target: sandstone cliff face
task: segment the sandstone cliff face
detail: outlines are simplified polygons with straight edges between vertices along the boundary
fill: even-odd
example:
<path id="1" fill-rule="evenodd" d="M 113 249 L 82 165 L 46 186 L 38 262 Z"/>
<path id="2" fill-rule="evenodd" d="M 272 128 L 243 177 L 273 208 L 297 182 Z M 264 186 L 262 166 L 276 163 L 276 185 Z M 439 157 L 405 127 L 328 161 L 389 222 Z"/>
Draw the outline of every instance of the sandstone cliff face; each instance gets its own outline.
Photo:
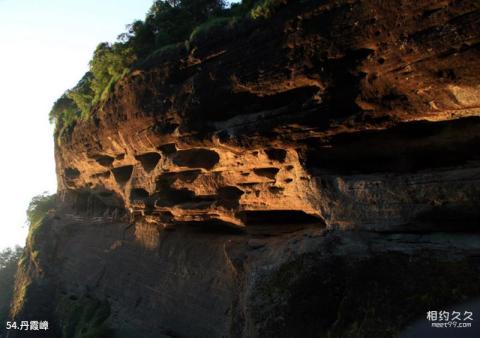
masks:
<path id="1" fill-rule="evenodd" d="M 243 23 L 195 45 L 158 53 L 116 85 L 106 104 L 96 110 L 92 121 L 77 125 L 70 136 L 57 141 L 56 156 L 61 201 L 55 214 L 50 214 L 29 242 L 30 249 L 20 275 L 26 300 L 14 309 L 17 318 L 48 316 L 56 324 L 59 335 L 72 336 L 102 324 L 105 332 L 121 337 L 394 337 L 428 310 L 439 310 L 479 296 L 480 144 L 480 4 L 473 1 L 292 1 L 272 19 Z M 81 317 L 87 307 L 92 315 Z"/>

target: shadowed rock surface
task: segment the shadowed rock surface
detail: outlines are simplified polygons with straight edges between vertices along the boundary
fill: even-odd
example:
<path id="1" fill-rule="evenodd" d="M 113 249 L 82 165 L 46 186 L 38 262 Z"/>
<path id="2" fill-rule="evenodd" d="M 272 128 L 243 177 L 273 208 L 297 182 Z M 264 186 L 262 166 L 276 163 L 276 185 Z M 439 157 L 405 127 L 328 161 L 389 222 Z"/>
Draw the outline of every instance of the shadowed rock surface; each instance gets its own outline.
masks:
<path id="1" fill-rule="evenodd" d="M 480 4 L 475 1 L 291 1 L 270 19 L 241 23 L 224 36 L 219 34 L 191 49 L 154 57 L 119 82 L 103 106 L 95 108 L 93 120 L 80 123 L 55 146 L 60 199 L 55 213 L 51 212 L 31 237 L 19 273 L 13 315 L 19 320 L 49 319 L 53 324 L 52 335 L 74 337 L 82 332 L 115 337 L 396 337 L 429 311 L 447 309 L 480 297 L 480 49 Z"/>

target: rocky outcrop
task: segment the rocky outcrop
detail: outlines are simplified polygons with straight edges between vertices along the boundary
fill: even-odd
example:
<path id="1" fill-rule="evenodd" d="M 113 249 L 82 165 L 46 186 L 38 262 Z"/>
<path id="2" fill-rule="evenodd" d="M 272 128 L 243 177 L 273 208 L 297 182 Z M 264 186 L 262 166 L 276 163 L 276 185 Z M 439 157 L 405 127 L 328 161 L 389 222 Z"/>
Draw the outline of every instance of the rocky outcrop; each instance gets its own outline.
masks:
<path id="1" fill-rule="evenodd" d="M 58 210 L 44 221 L 37 237 L 29 239 L 28 259 L 21 271 L 29 297 L 14 310 L 18 319 L 48 313 L 60 335 L 68 336 L 100 329 L 120 337 L 393 337 L 430 310 L 437 310 L 479 297 L 480 143 L 480 7 L 477 2 L 457 1 L 292 1 L 269 20 L 246 21 L 197 45 L 157 54 L 117 84 L 105 104 L 96 108 L 92 121 L 81 123 L 55 145 L 60 198 Z M 71 314 L 84 311 L 94 314 L 82 317 Z"/>

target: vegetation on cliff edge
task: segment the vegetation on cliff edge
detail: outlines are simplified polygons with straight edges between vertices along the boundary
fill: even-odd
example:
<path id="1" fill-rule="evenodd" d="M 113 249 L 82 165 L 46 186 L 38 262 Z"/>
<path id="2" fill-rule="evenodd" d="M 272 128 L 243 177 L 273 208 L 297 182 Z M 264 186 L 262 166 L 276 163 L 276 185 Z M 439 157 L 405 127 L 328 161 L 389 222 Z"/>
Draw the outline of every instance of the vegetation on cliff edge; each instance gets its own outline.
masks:
<path id="1" fill-rule="evenodd" d="M 170 46 L 174 46 L 184 42 L 189 48 L 193 48 L 197 39 L 205 35 L 210 31 L 218 31 L 218 27 L 228 27 L 240 22 L 240 18 L 247 20 L 267 18 L 273 15 L 277 9 L 286 4 L 289 0 L 244 0 L 227 8 L 225 0 L 155 0 L 144 20 L 138 20 L 127 26 L 127 31 L 119 35 L 117 41 L 113 43 L 102 42 L 98 45 L 90 62 L 90 69 L 82 78 L 75 87 L 68 90 L 54 103 L 50 113 L 50 121 L 55 124 L 55 134 L 57 138 L 70 132 L 79 121 L 89 119 L 95 106 L 102 103 L 106 99 L 111 88 L 133 68 L 151 55 Z"/>
<path id="2" fill-rule="evenodd" d="M 51 195 L 45 194 L 38 195 L 32 198 L 31 202 L 30 202 L 26 212 L 27 214 L 27 220 L 30 226 L 30 227 L 34 227 L 38 223 L 46 216 L 49 211 L 55 208 L 56 198 L 56 194 Z"/>

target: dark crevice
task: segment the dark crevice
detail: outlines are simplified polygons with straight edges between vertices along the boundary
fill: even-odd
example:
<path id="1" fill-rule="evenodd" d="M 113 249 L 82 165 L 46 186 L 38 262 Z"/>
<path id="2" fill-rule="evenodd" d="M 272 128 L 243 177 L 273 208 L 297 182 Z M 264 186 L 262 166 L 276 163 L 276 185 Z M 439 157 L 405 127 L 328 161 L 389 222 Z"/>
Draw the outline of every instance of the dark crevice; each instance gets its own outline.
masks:
<path id="1" fill-rule="evenodd" d="M 273 187 L 269 187 L 269 191 L 274 194 L 279 194 L 283 192 L 284 190 L 284 188 L 283 187 L 271 186 Z"/>
<path id="2" fill-rule="evenodd" d="M 170 144 L 166 144 L 158 146 L 157 149 L 163 153 L 163 154 L 168 155 L 175 153 L 177 151 L 176 144 L 174 143 L 168 143 Z"/>
<path id="3" fill-rule="evenodd" d="M 184 167 L 195 168 L 203 168 L 209 170 L 213 168 L 220 160 L 218 153 L 212 150 L 203 148 L 197 148 L 195 149 L 191 149 L 178 151 L 172 155 L 172 161 L 175 165 Z"/>
<path id="4" fill-rule="evenodd" d="M 123 185 L 129 181 L 132 175 L 133 171 L 133 166 L 131 165 L 115 168 L 112 169 L 112 172 L 117 182 L 118 183 Z"/>
<path id="5" fill-rule="evenodd" d="M 176 227 L 179 227 L 189 231 L 193 231 L 202 233 L 221 234 L 244 234 L 245 230 L 238 227 L 238 225 L 219 219 L 208 219 L 210 220 L 194 221 L 186 222 L 176 221 L 175 223 Z"/>
<path id="6" fill-rule="evenodd" d="M 240 183 L 237 185 L 244 187 L 253 187 L 259 184 L 259 182 L 242 182 L 244 183 Z"/>
<path id="7" fill-rule="evenodd" d="M 201 170 L 197 169 L 193 169 L 195 170 L 187 170 L 179 172 L 173 172 L 165 173 L 157 177 L 157 181 L 158 187 L 162 187 L 166 185 L 170 185 L 174 183 L 177 179 L 183 182 L 191 183 L 201 174 Z"/>
<path id="8" fill-rule="evenodd" d="M 161 155 L 155 152 L 149 152 L 151 153 L 147 153 L 135 156 L 135 158 L 139 161 L 146 172 L 151 172 L 156 167 L 159 162 L 161 158 Z"/>
<path id="9" fill-rule="evenodd" d="M 266 150 L 265 151 L 269 159 L 273 161 L 277 161 L 282 163 L 285 161 L 287 153 L 284 149 L 271 148 Z"/>
<path id="10" fill-rule="evenodd" d="M 150 214 L 152 211 L 154 207 L 153 198 L 150 198 L 150 196 L 149 192 L 144 189 L 140 188 L 136 188 L 131 190 L 130 195 L 130 200 L 131 206 L 135 209 L 139 209 L 143 210 L 146 214 Z"/>
<path id="11" fill-rule="evenodd" d="M 144 200 L 148 199 L 150 195 L 149 194 L 145 189 L 139 188 L 134 188 L 136 189 L 132 189 L 130 193 L 130 200 Z"/>
<path id="12" fill-rule="evenodd" d="M 254 173 L 258 175 L 259 176 L 266 177 L 270 179 L 275 179 L 276 176 L 280 169 L 273 167 L 270 168 L 257 168 L 253 169 Z"/>
<path id="13" fill-rule="evenodd" d="M 105 155 L 98 155 L 93 157 L 98 164 L 105 167 L 111 167 L 111 166 L 115 160 L 115 158 L 111 156 Z"/>
<path id="14" fill-rule="evenodd" d="M 80 176 L 80 172 L 78 169 L 74 168 L 66 168 L 64 171 L 65 178 L 68 180 L 72 180 L 76 179 Z"/>
<path id="15" fill-rule="evenodd" d="M 215 196 L 197 196 L 194 191 L 184 188 L 179 189 L 172 187 L 173 183 L 178 179 L 192 183 L 200 172 L 197 171 L 187 171 L 189 172 L 177 173 L 169 173 L 161 175 L 157 178 L 156 189 L 157 192 L 151 198 L 155 200 L 155 207 L 167 207 L 176 206 L 200 209 L 208 208 L 216 201 Z"/>
<path id="16" fill-rule="evenodd" d="M 200 97 L 201 106 L 197 121 L 198 125 L 204 124 L 205 120 L 214 121 L 223 121 L 239 115 L 247 115 L 253 112 L 270 111 L 282 108 L 294 109 L 302 106 L 304 103 L 309 101 L 319 92 L 320 88 L 315 86 L 307 86 L 295 88 L 271 95 L 259 95 L 248 92 L 232 92 L 229 85 L 222 86 L 218 83 L 207 81 L 203 83 L 215 85 L 215 89 L 208 86 L 203 86 L 199 89 L 198 93 Z"/>
<path id="17" fill-rule="evenodd" d="M 324 220 L 320 216 L 312 215 L 300 210 L 255 210 L 251 211 L 242 211 L 236 214 L 243 222 L 246 226 L 266 226 L 264 225 L 273 226 L 296 225 L 319 225 L 324 226 L 325 224 Z"/>
<path id="18" fill-rule="evenodd" d="M 217 192 L 218 196 L 218 200 L 217 204 L 224 207 L 228 209 L 233 209 L 239 206 L 239 202 L 241 197 L 245 192 L 242 190 L 234 186 L 229 186 L 225 187 L 219 188 Z"/>
<path id="19" fill-rule="evenodd" d="M 155 207 L 170 207 L 175 206 L 182 207 L 190 209 L 205 209 L 211 206 L 216 200 L 214 196 L 206 195 L 198 196 L 192 191 L 185 188 L 183 189 L 175 189 L 167 187 L 152 196 L 155 200 Z"/>
<path id="20" fill-rule="evenodd" d="M 325 94 L 326 100 L 325 105 L 330 112 L 330 117 L 343 117 L 355 115 L 361 110 L 356 103 L 356 99 L 360 91 L 360 84 L 365 75 L 357 70 L 358 66 L 374 51 L 370 49 L 360 49 L 348 51 L 344 57 L 336 59 L 330 59 L 326 60 L 326 69 L 330 70 L 330 76 L 333 82 Z"/>
<path id="21" fill-rule="evenodd" d="M 387 130 L 377 131 L 365 131 L 338 135 L 334 137 L 326 145 L 317 139 L 312 139 L 307 142 L 310 150 L 305 154 L 307 168 L 335 173 L 348 174 L 382 172 L 412 172 L 424 169 L 467 165 L 470 161 L 480 161 L 480 118 L 475 117 L 443 122 L 428 122 L 424 121 L 407 123 Z"/>

